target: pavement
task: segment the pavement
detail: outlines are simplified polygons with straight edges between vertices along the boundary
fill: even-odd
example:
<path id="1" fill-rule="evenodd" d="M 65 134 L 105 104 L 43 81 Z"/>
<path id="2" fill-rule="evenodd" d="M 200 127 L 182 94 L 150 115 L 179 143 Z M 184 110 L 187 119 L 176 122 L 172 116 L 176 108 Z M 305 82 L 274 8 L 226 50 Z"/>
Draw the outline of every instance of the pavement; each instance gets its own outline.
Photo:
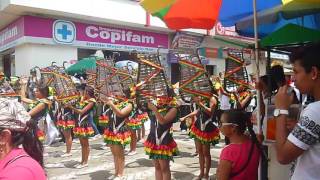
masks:
<path id="1" fill-rule="evenodd" d="M 106 147 L 101 136 L 101 138 L 91 139 L 89 141 L 91 149 L 89 160 L 89 166 L 81 169 L 76 169 L 75 167 L 81 160 L 81 148 L 79 143 L 75 140 L 72 146 L 72 156 L 68 157 L 60 157 L 65 151 L 65 144 L 61 142 L 45 147 L 45 167 L 49 180 L 62 180 L 66 179 L 89 180 L 99 180 L 112 179 L 114 172 L 113 156 L 112 155 L 109 148 Z M 172 176 L 172 179 L 179 180 L 191 180 L 196 178 L 199 173 L 199 168 L 198 157 L 194 157 L 191 155 L 195 152 L 195 148 L 193 140 L 189 138 L 186 132 L 181 132 L 176 130 L 174 133 L 174 138 L 177 143 L 180 152 L 179 156 L 174 158 L 174 162 L 170 163 Z M 137 154 L 132 156 L 125 155 L 125 177 L 122 179 L 129 180 L 154 180 L 154 168 L 151 160 L 149 160 L 144 151 L 142 142 L 138 142 L 137 147 Z M 211 179 L 215 179 L 215 175 L 219 157 L 221 151 L 224 143 L 220 143 L 214 147 L 211 147 L 212 163 L 210 174 Z"/>

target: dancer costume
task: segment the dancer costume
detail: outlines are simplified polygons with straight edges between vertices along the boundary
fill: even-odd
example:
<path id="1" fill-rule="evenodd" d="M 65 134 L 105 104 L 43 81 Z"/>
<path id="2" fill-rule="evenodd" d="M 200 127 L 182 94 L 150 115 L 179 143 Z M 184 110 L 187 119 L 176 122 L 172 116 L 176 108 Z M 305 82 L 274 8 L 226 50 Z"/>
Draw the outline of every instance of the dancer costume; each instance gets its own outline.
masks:
<path id="1" fill-rule="evenodd" d="M 126 125 L 127 125 L 129 129 L 134 130 L 138 130 L 142 128 L 142 123 L 141 119 L 139 119 L 137 118 L 138 114 L 138 111 L 136 107 L 134 110 L 128 118 L 128 122 L 127 120 Z"/>
<path id="2" fill-rule="evenodd" d="M 173 160 L 173 156 L 179 155 L 178 154 L 178 150 L 177 145 L 173 138 L 172 134 L 170 133 L 170 129 L 171 129 L 174 122 L 173 121 L 169 123 L 165 124 L 160 124 L 156 118 L 153 112 L 150 112 L 149 115 L 151 126 L 150 132 L 144 144 L 146 153 L 149 157 L 149 159 L 158 159 Z M 167 105 L 163 108 L 158 110 L 158 111 L 163 117 L 172 107 Z"/>
<path id="3" fill-rule="evenodd" d="M 121 110 L 130 104 L 134 107 L 134 103 L 130 100 L 126 99 L 123 90 L 122 80 L 119 75 L 130 76 L 127 72 L 122 71 L 114 66 L 114 58 L 107 58 L 109 59 L 98 61 L 96 62 L 97 66 L 96 91 L 97 98 L 101 101 L 106 100 L 106 98 L 112 98 L 115 105 Z M 106 125 L 104 132 L 104 142 L 108 145 L 120 145 L 124 147 L 125 145 L 130 144 L 131 140 L 130 132 L 128 128 L 125 123 L 130 115 L 127 117 L 121 118 L 116 115 L 111 108 L 104 104 L 103 108 L 103 112 L 99 120 L 99 125 Z M 135 111 L 133 110 L 131 113 Z"/>
<path id="4" fill-rule="evenodd" d="M 74 128 L 75 126 L 75 116 L 72 109 L 62 107 L 57 111 L 59 111 L 57 115 L 57 127 L 63 130 L 70 130 Z"/>
<path id="5" fill-rule="evenodd" d="M 214 118 L 207 114 L 203 108 L 197 105 L 197 110 L 198 108 L 199 112 L 196 117 L 196 121 L 192 124 L 189 135 L 192 138 L 197 140 L 203 144 L 212 144 L 214 145 L 219 143 L 220 137 L 219 133 L 220 134 L 219 130 L 215 125 L 213 121 Z M 209 107 L 209 101 L 205 101 L 204 105 L 208 107 Z M 213 96 L 216 100 L 218 103 L 218 98 L 215 96 Z M 217 105 L 214 110 L 215 112 L 218 109 Z M 215 116 L 216 112 L 212 115 Z"/>
<path id="6" fill-rule="evenodd" d="M 45 107 L 42 111 L 38 112 L 32 119 L 36 121 L 38 125 L 39 128 L 37 132 L 38 139 L 42 142 L 44 142 L 45 138 L 45 133 L 44 133 L 46 125 L 45 124 L 46 118 L 49 113 L 51 107 L 50 105 L 50 101 L 46 99 L 39 99 L 34 103 L 34 107 L 33 108 L 37 106 L 38 104 L 43 103 L 44 103 Z"/>
<path id="7" fill-rule="evenodd" d="M 147 102 L 153 101 L 156 106 L 158 106 L 158 112 L 164 115 L 172 108 L 177 107 L 173 104 L 175 104 L 175 99 L 169 96 L 169 86 L 167 83 L 163 67 L 162 67 L 159 59 L 159 55 L 137 55 L 137 61 L 139 62 L 138 79 L 138 83 L 136 87 L 137 93 L 137 103 L 140 108 L 146 110 Z M 149 159 L 154 159 L 173 160 L 173 156 L 178 155 L 178 150 L 177 145 L 172 136 L 170 130 L 175 120 L 166 124 L 160 124 L 153 113 L 153 112 L 148 111 L 148 114 L 151 121 L 151 127 L 150 132 L 144 144 L 146 153 L 149 157 Z M 140 117 L 146 118 L 145 113 Z"/>
<path id="8" fill-rule="evenodd" d="M 208 78 L 206 71 L 204 67 L 201 63 L 200 59 L 198 55 L 189 55 L 191 56 L 180 57 L 179 63 L 180 65 L 181 79 L 179 88 L 181 97 L 184 101 L 190 99 L 194 96 L 201 97 L 202 101 L 206 107 L 209 107 L 210 98 L 214 97 L 218 103 L 218 99 L 211 93 L 213 87 Z M 189 136 L 197 140 L 203 144 L 217 144 L 220 138 L 219 134 L 219 130 L 214 124 L 212 116 L 205 113 L 205 110 L 197 105 L 197 109 L 199 110 L 196 121 L 192 125 L 190 131 Z M 217 104 L 215 108 L 214 113 L 215 114 L 218 107 L 218 104 Z"/>
<path id="9" fill-rule="evenodd" d="M 130 129 L 134 130 L 138 130 L 142 128 L 143 124 L 149 119 L 148 114 L 147 112 L 144 112 L 139 109 L 135 109 L 137 110 L 135 111 L 134 116 L 130 117 L 129 118 L 129 122 L 128 120 L 127 124 L 130 128 Z"/>
<path id="10" fill-rule="evenodd" d="M 95 105 L 85 113 L 81 115 L 80 114 L 76 114 L 77 120 L 76 126 L 73 131 L 75 136 L 81 138 L 89 138 L 94 136 L 94 131 L 92 126 L 89 122 L 89 118 L 93 118 L 93 113 L 95 106 Z M 93 102 L 94 103 L 96 104 L 96 100 L 93 98 L 88 99 L 83 101 L 82 100 L 78 103 L 76 104 L 76 108 L 78 109 L 82 109 L 88 105 L 88 104 Z"/>
<path id="11" fill-rule="evenodd" d="M 107 114 L 109 118 L 109 122 L 104 132 L 104 142 L 109 145 L 113 144 L 116 145 L 120 145 L 125 146 L 131 142 L 131 134 L 125 122 L 128 118 L 130 115 L 127 117 L 122 118 L 118 117 L 112 110 L 107 113 Z M 120 102 L 116 105 L 120 110 L 126 107 L 129 103 L 133 105 L 131 106 L 134 106 L 134 103 L 127 100 L 128 101 Z"/>
<path id="12" fill-rule="evenodd" d="M 70 130 L 74 128 L 76 119 L 75 115 L 72 109 L 71 109 L 65 106 L 69 105 L 76 106 L 76 105 L 79 101 L 80 97 L 75 85 L 72 80 L 70 76 L 60 71 L 62 70 L 57 67 L 55 68 L 50 68 L 48 69 L 52 71 L 45 71 L 42 69 L 40 70 L 42 77 L 44 74 L 46 79 L 48 77 L 54 79 L 52 80 L 43 80 L 49 82 L 55 92 L 55 99 L 57 103 L 57 127 L 63 130 Z"/>

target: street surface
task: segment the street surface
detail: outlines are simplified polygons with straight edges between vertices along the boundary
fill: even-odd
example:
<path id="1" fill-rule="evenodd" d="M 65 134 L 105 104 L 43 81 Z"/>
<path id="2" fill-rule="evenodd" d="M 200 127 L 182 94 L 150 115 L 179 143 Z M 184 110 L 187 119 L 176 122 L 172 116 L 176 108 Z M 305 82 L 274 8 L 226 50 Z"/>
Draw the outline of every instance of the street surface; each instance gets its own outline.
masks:
<path id="1" fill-rule="evenodd" d="M 81 148 L 79 143 L 75 139 L 72 146 L 72 156 L 68 157 L 60 157 L 65 151 L 65 143 L 56 143 L 49 147 L 45 147 L 45 165 L 49 180 L 77 179 L 78 180 L 101 180 L 110 178 L 114 173 L 114 169 L 113 158 L 110 149 L 105 147 L 102 137 L 89 141 L 91 149 L 89 160 L 89 166 L 81 169 L 74 168 L 81 160 Z M 196 178 L 199 173 L 199 168 L 198 157 L 193 157 L 192 155 L 195 151 L 194 143 L 192 139 L 189 138 L 186 132 L 174 131 L 174 137 L 179 147 L 180 155 L 174 158 L 174 162 L 171 163 L 172 178 L 178 180 L 191 180 Z M 132 156 L 125 155 L 125 180 L 154 180 L 154 168 L 151 160 L 145 155 L 142 142 L 138 142 L 137 147 L 137 154 Z M 212 163 L 210 173 L 211 179 L 214 179 L 219 156 L 224 143 L 221 143 L 215 147 L 211 147 Z"/>

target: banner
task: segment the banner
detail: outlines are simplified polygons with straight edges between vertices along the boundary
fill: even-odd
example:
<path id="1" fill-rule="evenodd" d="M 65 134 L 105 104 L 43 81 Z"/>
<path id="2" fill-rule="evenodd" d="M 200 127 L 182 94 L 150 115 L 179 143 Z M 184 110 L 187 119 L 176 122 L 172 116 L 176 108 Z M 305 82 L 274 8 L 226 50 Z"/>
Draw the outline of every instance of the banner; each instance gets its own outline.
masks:
<path id="1" fill-rule="evenodd" d="M 55 19 L 32 16 L 23 16 L 0 31 L 0 51 L 10 48 L 8 45 L 16 41 L 15 46 L 24 43 L 31 43 L 48 44 L 52 45 L 59 44 L 96 49 L 103 49 L 122 50 L 131 51 L 135 50 L 140 51 L 155 51 L 160 47 L 168 50 L 169 44 L 168 34 L 165 33 L 149 32 L 124 28 L 118 28 L 102 25 L 90 24 L 59 19 Z"/>
<path id="2" fill-rule="evenodd" d="M 194 49 L 198 48 L 201 44 L 203 40 L 204 37 L 202 36 L 196 36 L 180 32 L 177 32 L 173 40 L 172 41 L 171 48 L 174 49 Z"/>

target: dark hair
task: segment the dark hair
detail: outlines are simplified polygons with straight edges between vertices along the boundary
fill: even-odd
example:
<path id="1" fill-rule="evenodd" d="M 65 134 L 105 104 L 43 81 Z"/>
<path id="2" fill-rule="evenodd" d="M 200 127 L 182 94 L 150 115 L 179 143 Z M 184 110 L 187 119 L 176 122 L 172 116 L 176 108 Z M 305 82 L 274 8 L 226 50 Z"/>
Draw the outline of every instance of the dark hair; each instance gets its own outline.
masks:
<path id="1" fill-rule="evenodd" d="M 43 167 L 43 146 L 41 142 L 39 140 L 37 136 L 37 134 L 38 128 L 36 122 L 33 120 L 31 120 L 27 122 L 27 130 L 24 132 L 12 130 L 11 129 L 13 146 L 16 147 L 20 146 L 22 143 L 22 145 L 24 149 L 27 153 L 30 156 L 34 159 Z"/>
<path id="2" fill-rule="evenodd" d="M 168 97 L 175 97 L 176 95 L 173 89 L 174 88 L 169 88 L 167 89 Z"/>
<path id="3" fill-rule="evenodd" d="M 123 90 L 123 92 L 126 98 L 129 98 L 127 99 L 131 98 L 131 92 L 129 88 L 127 88 Z"/>
<path id="4" fill-rule="evenodd" d="M 313 66 L 319 69 L 320 71 L 320 60 L 319 62 L 320 54 L 320 43 L 318 42 L 319 43 L 309 45 L 307 46 L 301 47 L 293 52 L 290 56 L 290 62 L 293 63 L 297 61 L 298 61 L 303 68 L 304 68 L 307 73 L 310 73 Z"/>
<path id="5" fill-rule="evenodd" d="M 277 90 L 277 85 L 273 78 L 271 78 L 271 76 L 265 75 L 263 76 L 261 76 L 260 79 L 265 85 L 266 83 L 266 86 L 270 88 L 271 91 L 273 91 Z M 270 77 L 270 82 L 269 83 L 269 79 Z"/>
<path id="6" fill-rule="evenodd" d="M 255 143 L 258 148 L 264 157 L 267 157 L 264 153 L 262 149 L 262 145 L 259 142 L 253 129 L 253 126 L 251 122 L 251 113 L 246 112 L 242 110 L 233 109 L 229 110 L 228 110 L 223 113 L 225 116 L 228 123 L 231 123 L 239 125 L 237 126 L 239 130 L 239 131 L 242 135 L 247 129 L 249 133 L 250 134 L 252 142 Z"/>
<path id="7" fill-rule="evenodd" d="M 37 87 L 39 91 L 43 96 L 47 98 L 49 95 L 49 87 L 47 86 L 37 86 Z"/>
<path id="8" fill-rule="evenodd" d="M 230 123 L 236 124 L 239 131 L 239 133 L 243 134 L 247 128 L 247 122 L 250 121 L 250 116 L 246 112 L 241 110 L 231 109 L 232 110 L 228 110 L 223 113 L 225 115 L 226 119 L 227 122 Z"/>
<path id="9" fill-rule="evenodd" d="M 88 86 L 86 86 L 85 89 L 87 95 L 91 97 L 89 98 L 93 98 L 94 96 L 94 89 L 92 87 Z"/>
<path id="10" fill-rule="evenodd" d="M 285 76 L 283 67 L 279 65 L 274 65 L 276 66 L 271 67 L 270 72 L 271 77 L 274 82 L 275 82 L 277 86 L 282 86 L 286 84 Z"/>

